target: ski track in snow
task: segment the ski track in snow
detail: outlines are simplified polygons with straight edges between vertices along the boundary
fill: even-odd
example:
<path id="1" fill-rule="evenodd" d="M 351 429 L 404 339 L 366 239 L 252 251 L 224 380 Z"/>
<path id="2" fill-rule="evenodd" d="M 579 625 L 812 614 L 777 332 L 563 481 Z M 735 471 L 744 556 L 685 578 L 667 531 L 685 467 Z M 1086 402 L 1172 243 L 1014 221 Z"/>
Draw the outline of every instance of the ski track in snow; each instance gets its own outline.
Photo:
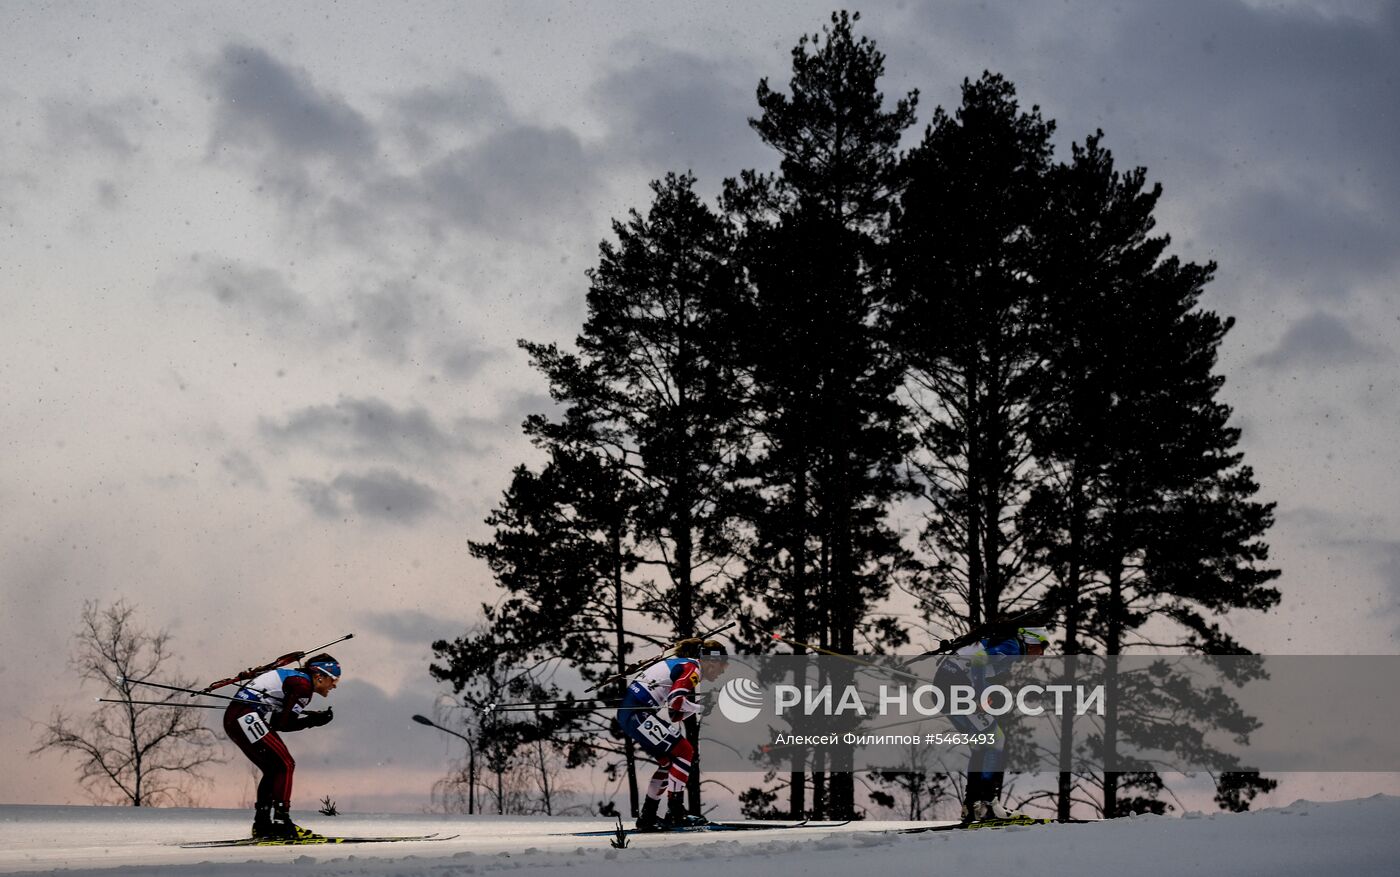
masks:
<path id="1" fill-rule="evenodd" d="M 1400 866 L 1400 797 L 1377 796 L 1363 800 L 1322 803 L 1300 801 L 1286 807 L 1245 814 L 1189 814 L 1185 817 L 1143 817 L 1100 823 L 909 835 L 883 833 L 911 823 L 864 822 L 830 830 L 633 836 L 629 849 L 613 850 L 607 838 L 570 838 L 559 833 L 607 828 L 610 822 L 596 818 L 471 817 L 439 815 L 346 815 L 330 818 L 304 813 L 298 819 L 315 830 L 339 835 L 461 833 L 461 837 L 445 842 L 323 847 L 181 849 L 174 843 L 242 836 L 250 819 L 245 811 L 0 805 L 0 874 L 61 873 L 70 877 L 289 875 L 343 875 L 347 877 L 450 877 L 510 871 L 576 877 L 708 877 L 744 874 L 855 877 L 1033 873 L 1087 877 L 1214 874 L 1283 877 L 1398 875 Z"/>

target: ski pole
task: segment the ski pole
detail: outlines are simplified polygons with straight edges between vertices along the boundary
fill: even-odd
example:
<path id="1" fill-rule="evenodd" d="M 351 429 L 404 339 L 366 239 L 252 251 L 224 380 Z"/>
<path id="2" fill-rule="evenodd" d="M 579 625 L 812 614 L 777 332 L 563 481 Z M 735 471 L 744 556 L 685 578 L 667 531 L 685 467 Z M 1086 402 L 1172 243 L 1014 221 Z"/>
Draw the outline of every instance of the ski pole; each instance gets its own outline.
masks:
<path id="1" fill-rule="evenodd" d="M 304 651 L 296 651 L 282 656 L 267 664 L 257 667 L 251 667 L 234 676 L 212 683 L 197 693 L 208 693 L 225 686 L 240 682 L 249 680 L 262 673 L 277 669 L 304 658 L 309 653 L 318 652 L 337 644 L 353 638 L 354 634 L 350 633 L 323 645 Z"/>
<path id="2" fill-rule="evenodd" d="M 581 711 L 604 710 L 620 706 L 620 702 L 603 703 L 584 700 L 575 702 L 508 703 L 504 704 L 486 704 L 479 708 L 485 712 L 498 712 L 544 710 L 562 710 Z"/>
<path id="3" fill-rule="evenodd" d="M 681 643 L 687 640 L 681 641 L 651 658 L 636 662 L 620 672 L 607 677 L 603 679 L 586 689 L 585 693 L 596 690 L 601 687 L 627 678 L 659 662 L 672 655 Z M 736 625 L 737 621 L 732 621 L 722 625 L 708 630 L 691 639 L 702 640 Z"/>
<path id="4" fill-rule="evenodd" d="M 189 703 L 173 701 L 155 701 L 102 698 L 96 698 L 96 702 L 107 703 L 164 706 L 187 708 L 226 709 L 225 705 L 202 703 Z"/>
<path id="5" fill-rule="evenodd" d="M 118 682 L 128 682 L 132 684 L 145 686 L 182 693 L 190 694 L 192 696 L 206 696 L 231 701 L 246 703 L 252 702 L 240 698 L 203 691 L 201 691 L 142 680 L 137 680 L 126 677 L 118 677 Z M 259 694 L 267 694 L 267 692 L 250 688 L 246 689 Z"/>
<path id="6" fill-rule="evenodd" d="M 565 706 L 578 705 L 597 702 L 604 706 L 609 705 L 597 698 L 579 698 L 571 700 L 556 700 L 532 702 L 522 702 L 490 703 L 484 704 L 483 708 L 490 710 L 517 707 L 546 707 L 558 705 Z"/>
<path id="7" fill-rule="evenodd" d="M 598 708 L 610 708 L 620 706 L 621 701 L 615 698 L 607 701 L 600 698 L 578 698 L 570 700 L 556 700 L 532 702 L 518 702 L 490 703 L 484 704 L 481 708 L 490 711 L 518 708 L 524 709 L 535 708 L 550 708 L 556 706 L 568 707 L 589 704 L 596 704 Z M 692 695 L 692 699 L 705 699 L 709 694 L 705 692 L 700 692 Z"/>
<path id="8" fill-rule="evenodd" d="M 501 706 L 493 709 L 488 707 L 488 711 L 501 712 L 532 712 L 537 710 L 544 711 L 591 712 L 613 709 L 621 711 L 646 710 L 655 710 L 660 709 L 659 705 L 627 707 L 616 705 L 582 706 L 573 707 L 565 705 L 544 705 L 540 706 L 524 705 L 518 706 Z"/>

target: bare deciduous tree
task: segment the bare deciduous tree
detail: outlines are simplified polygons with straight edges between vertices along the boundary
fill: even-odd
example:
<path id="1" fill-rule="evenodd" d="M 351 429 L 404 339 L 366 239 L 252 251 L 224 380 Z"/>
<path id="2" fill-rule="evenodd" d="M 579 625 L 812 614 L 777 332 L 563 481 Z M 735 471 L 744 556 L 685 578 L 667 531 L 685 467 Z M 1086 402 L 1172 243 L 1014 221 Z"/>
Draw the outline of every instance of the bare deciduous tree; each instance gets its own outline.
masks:
<path id="1" fill-rule="evenodd" d="M 192 789 L 210 781 L 201 768 L 223 760 L 216 751 L 217 735 L 203 724 L 203 710 L 135 702 L 147 699 L 172 704 L 188 704 L 188 696 L 168 692 L 164 697 L 133 696 L 138 684 L 162 674 L 161 683 L 190 688 L 192 682 L 168 675 L 171 660 L 168 631 L 149 632 L 137 623 L 135 607 L 120 599 L 107 608 L 90 601 L 85 603 L 70 665 L 85 682 L 99 683 L 104 694 L 123 703 L 103 703 L 89 718 L 78 718 L 57 707 L 31 754 L 52 750 L 80 757 L 79 781 L 94 801 L 147 806 L 193 804 Z"/>

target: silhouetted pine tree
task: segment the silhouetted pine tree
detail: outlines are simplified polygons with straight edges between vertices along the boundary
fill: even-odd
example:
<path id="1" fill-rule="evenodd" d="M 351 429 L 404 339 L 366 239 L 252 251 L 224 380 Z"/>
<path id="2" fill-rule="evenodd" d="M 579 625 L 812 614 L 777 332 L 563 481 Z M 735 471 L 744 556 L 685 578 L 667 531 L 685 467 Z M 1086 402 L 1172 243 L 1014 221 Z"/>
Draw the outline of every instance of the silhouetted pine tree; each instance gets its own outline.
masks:
<path id="1" fill-rule="evenodd" d="M 1035 283 L 1038 253 L 1035 237 L 1044 219 L 1053 123 L 1042 120 L 1037 107 L 1023 113 L 1008 80 L 989 72 L 976 82 L 964 81 L 962 104 L 952 116 L 939 107 L 920 145 L 906 159 L 907 185 L 895 217 L 889 257 L 889 302 L 884 322 L 906 368 L 905 383 L 917 447 L 910 459 L 920 474 L 928 503 L 921 543 L 932 554 L 932 577 L 918 594 L 925 617 L 945 623 L 960 616 L 969 627 L 997 617 L 1033 594 L 1040 577 L 1029 556 L 1028 536 L 1018 518 L 1039 475 L 1031 452 L 1030 433 L 1047 389 L 1038 335 L 1043 329 L 1042 301 Z"/>
<path id="2" fill-rule="evenodd" d="M 771 89 L 766 79 L 757 87 L 761 113 L 750 125 L 782 158 L 777 176 L 746 175 L 727 183 L 725 204 L 745 231 L 741 254 L 752 289 L 742 346 L 751 384 L 749 402 L 757 501 L 750 504 L 753 541 L 746 584 L 756 616 L 748 629 L 769 627 L 767 619 L 782 617 L 789 636 L 851 655 L 859 644 L 901 641 L 898 626 L 870 619 L 871 606 L 886 596 L 904 554 L 886 519 L 891 501 L 904 487 L 897 468 L 903 455 L 902 412 L 894 396 L 899 373 L 874 325 L 877 286 L 871 273 L 875 249 L 883 238 L 896 181 L 899 136 L 913 121 L 915 94 L 886 109 L 877 85 L 885 61 L 870 40 L 853 35 L 857 15 L 836 13 L 821 34 L 804 35 L 793 51 L 789 95 Z M 812 807 L 806 807 L 801 773 L 790 780 L 790 812 L 828 810 L 839 819 L 854 814 L 853 776 L 847 772 L 832 775 L 828 802 L 818 782 Z"/>
<path id="3" fill-rule="evenodd" d="M 569 405 L 567 420 L 557 425 L 534 417 L 527 427 L 543 440 L 562 442 L 603 456 L 611 469 L 628 478 L 634 499 L 628 528 L 636 539 L 639 609 L 668 626 L 676 639 L 694 635 L 702 615 L 727 613 L 728 608 L 717 596 L 731 554 L 730 497 L 738 447 L 740 395 L 737 391 L 734 332 L 730 324 L 740 287 L 729 226 L 695 196 L 693 176 L 672 174 L 653 184 L 654 201 L 645 216 L 633 210 L 627 222 L 614 222 L 615 243 L 603 242 L 599 265 L 589 272 L 588 315 L 574 353 L 561 352 L 555 345 L 524 344 L 534 363 L 548 378 L 554 398 Z M 698 770 L 692 774 L 691 808 L 698 808 Z"/>
<path id="4" fill-rule="evenodd" d="M 1097 134 L 1084 147 L 1074 146 L 1072 161 L 1049 170 L 1046 213 L 1038 233 L 1037 294 L 1043 299 L 1044 330 L 1038 338 L 1050 385 L 1030 434 L 1044 477 L 1035 487 L 1024 520 L 1033 520 L 1030 546 L 1057 581 L 1057 604 L 1063 608 L 1062 648 L 1067 655 L 1078 655 L 1085 645 L 1082 636 L 1090 591 L 1104 565 L 1098 522 L 1111 499 L 1105 475 L 1115 446 L 1122 445 L 1125 429 L 1136 432 L 1150 425 L 1122 423 L 1129 397 L 1152 391 L 1135 385 L 1152 370 L 1137 347 L 1133 324 L 1142 301 L 1141 281 L 1152 272 L 1165 247 L 1166 239 L 1149 237 L 1160 187 L 1144 192 L 1145 173 L 1140 169 L 1125 177 L 1117 173 Z M 1073 795 L 1073 774 L 1064 771 L 1059 778 L 1058 803 L 1061 817 L 1067 818 Z M 1072 723 L 1067 716 L 1060 733 L 1060 763 L 1070 763 L 1075 743 Z M 1078 668 L 1071 659 L 1067 668 L 1070 684 Z M 1145 796 L 1161 784 L 1143 781 Z"/>
<path id="5" fill-rule="evenodd" d="M 1225 378 L 1215 373 L 1218 345 L 1234 322 L 1198 308 L 1199 298 L 1215 267 L 1183 264 L 1174 258 L 1162 261 L 1140 286 L 1143 302 L 1133 336 L 1143 361 L 1153 367 L 1139 393 L 1129 397 L 1106 472 L 1107 492 L 1113 498 L 1097 522 L 1107 587 L 1096 596 L 1093 620 L 1106 654 L 1117 655 L 1136 645 L 1208 654 L 1249 654 L 1249 650 L 1223 632 L 1211 618 L 1239 609 L 1265 610 L 1277 604 L 1280 592 L 1268 585 L 1280 572 L 1267 566 L 1268 547 L 1263 538 L 1272 523 L 1272 505 L 1253 500 L 1259 488 L 1238 447 L 1239 430 L 1228 425 L 1231 409 L 1215 397 Z M 1110 709 L 1103 745 L 1111 752 L 1117 743 L 1116 711 Z M 1111 775 L 1105 777 L 1104 809 L 1116 815 L 1116 788 Z M 1219 757 L 1220 770 L 1235 766 L 1232 759 Z M 1269 788 L 1269 781 L 1258 780 L 1258 788 Z M 1230 715 L 1216 714 L 1223 724 Z"/>
<path id="6" fill-rule="evenodd" d="M 1209 654 L 1241 650 L 1202 615 L 1239 608 L 1264 609 L 1277 602 L 1277 592 L 1264 585 L 1278 574 L 1261 566 L 1268 556 L 1262 537 L 1271 520 L 1271 508 L 1250 499 L 1258 488 L 1235 448 L 1239 432 L 1227 426 L 1230 410 L 1214 398 L 1223 379 L 1214 374 L 1217 346 L 1232 322 L 1198 308 L 1199 296 L 1214 269 L 1162 258 L 1170 239 L 1151 235 L 1160 187 L 1145 189 L 1145 171 L 1117 172 L 1099 134 L 1074 147 L 1072 160 L 1050 172 L 1046 220 L 1037 238 L 1041 250 L 1035 277 L 1043 302 L 1042 356 L 1051 388 L 1031 431 L 1033 451 L 1045 474 L 1025 515 L 1038 557 L 1053 571 L 1059 586 L 1056 602 L 1065 608 L 1064 647 L 1067 654 L 1098 650 L 1112 657 L 1130 646 L 1127 636 L 1155 619 L 1168 620 L 1188 635 L 1177 647 Z M 1248 719 L 1231 712 L 1232 703 L 1211 699 L 1190 710 L 1200 724 L 1243 728 Z M 1114 751 L 1120 731 L 1154 732 L 1141 722 L 1120 726 L 1116 674 L 1109 673 L 1110 712 L 1100 745 Z M 1119 815 L 1118 776 L 1110 771 L 1101 779 L 1104 813 Z M 1141 809 L 1161 783 L 1141 772 L 1130 779 L 1141 793 L 1131 804 Z M 1060 815 L 1069 815 L 1070 777 L 1061 775 Z M 1061 739 L 1063 763 L 1073 743 L 1067 722 Z"/>
<path id="7" fill-rule="evenodd" d="M 495 655 L 506 656 L 521 668 L 547 666 L 561 657 L 580 662 L 581 676 L 590 682 L 626 667 L 635 627 L 635 588 L 626 578 L 639 561 L 630 524 L 637 498 L 630 482 L 600 455 L 563 444 L 543 442 L 551 460 L 538 475 L 521 465 L 502 501 L 486 522 L 494 528 L 493 541 L 471 544 L 472 554 L 487 561 L 499 585 L 509 593 L 502 602 L 481 607 Z M 609 731 L 618 744 L 605 749 L 622 755 L 633 811 L 638 804 L 633 741 L 622 737 L 606 714 L 580 714 L 577 718 L 602 736 Z M 623 686 L 615 686 L 603 694 L 620 697 Z"/>

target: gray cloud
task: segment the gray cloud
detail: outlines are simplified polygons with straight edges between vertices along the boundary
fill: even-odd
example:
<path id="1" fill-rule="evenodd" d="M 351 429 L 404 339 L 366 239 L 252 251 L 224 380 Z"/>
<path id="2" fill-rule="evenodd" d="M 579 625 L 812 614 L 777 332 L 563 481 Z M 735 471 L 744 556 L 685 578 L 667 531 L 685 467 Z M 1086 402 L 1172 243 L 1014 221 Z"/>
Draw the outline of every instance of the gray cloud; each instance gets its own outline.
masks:
<path id="1" fill-rule="evenodd" d="M 553 225 L 577 216 L 597 185 L 596 162 L 577 135 L 565 128 L 521 125 L 494 132 L 475 144 L 459 148 L 423 169 L 406 193 L 422 206 L 435 222 L 463 228 L 502 233 L 525 238 L 537 237 L 540 224 Z"/>
<path id="2" fill-rule="evenodd" d="M 206 295 L 240 319 L 254 325 L 275 339 L 294 338 L 298 344 L 320 346 L 338 343 L 355 343 L 368 356 L 400 364 L 413 357 L 421 345 L 431 351 L 444 347 L 432 337 L 445 332 L 447 308 L 442 296 L 410 277 L 395 277 L 367 283 L 333 299 L 323 290 L 301 290 L 287 274 L 271 268 L 197 254 L 191 258 L 190 266 L 164 282 L 165 288 L 188 289 Z M 453 344 L 451 366 L 465 366 L 458 347 Z"/>
<path id="3" fill-rule="evenodd" d="M 746 122 L 759 111 L 754 97 L 756 84 L 741 72 L 742 67 L 727 58 L 704 58 L 688 52 L 670 51 L 654 45 L 640 44 L 618 48 L 624 55 L 639 56 L 636 60 L 605 75 L 594 88 L 595 101 L 605 109 L 610 126 L 608 153 L 615 160 L 620 158 L 643 165 L 646 175 L 656 178 L 668 171 L 693 170 L 704 186 L 717 188 L 723 177 L 736 175 L 741 169 L 775 164 L 773 152 L 763 145 Z"/>
<path id="4" fill-rule="evenodd" d="M 478 432 L 493 435 L 518 435 L 521 425 L 528 416 L 538 414 L 557 416 L 562 410 L 560 404 L 547 394 L 535 392 L 521 392 L 510 394 L 501 399 L 496 411 L 490 416 L 469 416 L 460 419 L 456 425 L 459 430 L 465 432 Z"/>
<path id="5" fill-rule="evenodd" d="M 355 295 L 352 300 L 353 317 L 348 329 L 359 334 L 367 351 L 374 355 L 398 361 L 406 358 L 414 335 L 423 323 L 420 314 L 428 296 L 414 290 L 408 282 L 385 283 L 376 290 Z"/>
<path id="6" fill-rule="evenodd" d="M 305 479 L 298 479 L 294 486 L 294 491 L 298 497 L 305 501 L 317 516 L 328 519 L 341 518 L 344 514 L 337 491 L 328 483 Z"/>
<path id="7" fill-rule="evenodd" d="M 1379 222 L 1374 212 L 1352 203 L 1347 197 L 1312 186 L 1273 187 L 1244 192 L 1214 222 L 1220 224 L 1223 237 L 1233 243 L 1223 258 L 1230 261 L 1248 257 L 1257 271 L 1287 279 L 1288 288 L 1304 299 L 1335 300 L 1349 295 L 1356 283 L 1373 280 L 1394 269 L 1400 257 L 1400 241 L 1393 226 Z"/>
<path id="8" fill-rule="evenodd" d="M 220 259 L 206 261 L 204 257 L 197 255 L 191 258 L 196 270 L 195 282 L 220 304 L 275 330 L 287 329 L 292 324 L 302 324 L 310 319 L 310 308 L 305 297 L 291 286 L 286 277 L 276 270 Z"/>
<path id="9" fill-rule="evenodd" d="M 451 379 L 463 379 L 470 378 L 479 373 L 487 364 L 502 359 L 502 351 L 483 349 L 478 345 L 467 342 L 453 342 L 443 346 L 437 353 L 444 374 Z"/>
<path id="10" fill-rule="evenodd" d="M 1334 366 L 1347 365 L 1376 359 L 1380 354 L 1374 347 L 1361 341 L 1344 322 L 1329 314 L 1318 311 L 1290 325 L 1274 349 L 1256 358 L 1254 363 L 1268 368 L 1279 369 L 1297 366 Z"/>
<path id="11" fill-rule="evenodd" d="M 275 444 L 299 444 L 308 445 L 337 456 L 344 455 L 426 462 L 435 460 L 462 446 L 462 442 L 442 430 L 428 411 L 421 407 L 399 410 L 385 401 L 375 398 L 341 399 L 334 405 L 312 406 L 293 413 L 282 424 L 264 420 L 261 425 L 262 434 Z"/>
<path id="12" fill-rule="evenodd" d="M 367 518 L 408 525 L 442 509 L 442 496 L 427 485 L 388 469 L 375 469 L 363 474 L 343 473 L 328 483 L 305 479 L 296 480 L 295 491 L 318 516 L 329 519 L 344 519 L 352 513 Z"/>
<path id="13" fill-rule="evenodd" d="M 50 150 L 63 156 L 81 150 L 90 150 L 119 159 L 129 158 L 140 150 L 141 139 L 147 124 L 144 104 L 135 98 L 95 103 L 75 98 L 64 98 L 47 100 L 44 107 L 45 136 Z"/>
<path id="14" fill-rule="evenodd" d="M 359 623 L 371 631 L 384 637 L 397 644 L 413 647 L 419 647 L 425 650 L 436 640 L 458 636 L 465 625 L 465 620 L 454 619 L 442 613 L 430 613 L 419 611 L 400 611 L 396 612 L 366 612 L 361 615 Z"/>
<path id="15" fill-rule="evenodd" d="M 340 97 L 317 88 L 306 71 L 283 64 L 259 47 L 229 44 L 205 70 L 206 80 L 215 88 L 215 115 L 211 141 L 211 152 L 234 146 L 268 152 L 277 161 L 303 161 L 317 157 L 354 165 L 373 155 L 376 141 L 373 128 L 361 114 Z"/>
<path id="16" fill-rule="evenodd" d="M 319 88 L 306 70 L 283 63 L 259 47 L 229 44 L 203 70 L 203 78 L 213 90 L 213 117 L 207 155 L 216 162 L 229 162 L 253 172 L 261 190 L 278 197 L 290 216 L 310 217 L 312 230 L 335 213 L 331 208 L 337 192 L 358 187 L 371 168 L 377 153 L 377 139 L 373 125 L 343 98 Z"/>
<path id="17" fill-rule="evenodd" d="M 99 206 L 107 210 L 115 210 L 121 205 L 124 195 L 112 180 L 101 180 L 96 183 L 96 200 Z"/>
<path id="18" fill-rule="evenodd" d="M 1373 535 L 1357 538 L 1327 538 L 1327 544 L 1337 550 L 1357 559 L 1361 568 L 1370 571 L 1374 576 L 1378 589 L 1362 587 L 1356 591 L 1356 604 L 1350 608 L 1361 617 L 1387 616 L 1394 626 L 1393 635 L 1400 636 L 1400 541 Z M 1336 530 L 1329 530 L 1323 537 L 1335 535 Z"/>
<path id="19" fill-rule="evenodd" d="M 215 91 L 216 103 L 209 153 L 217 160 L 251 161 L 258 176 L 292 211 L 307 220 L 306 232 L 315 238 L 330 230 L 355 249 L 380 251 L 394 259 L 391 241 L 405 237 L 440 240 L 452 232 L 483 233 L 533 241 L 587 214 L 591 197 L 597 190 L 599 157 L 570 129 L 516 120 L 499 87 L 488 79 L 464 74 L 448 86 L 418 87 L 387 98 L 383 115 L 372 119 L 340 97 L 317 86 L 308 72 L 282 62 L 261 48 L 230 44 L 203 71 Z"/>
<path id="20" fill-rule="evenodd" d="M 220 462 L 223 469 L 230 479 L 231 486 L 250 485 L 261 488 L 266 487 L 266 481 L 261 469 L 247 454 L 240 451 L 231 451 L 222 458 Z"/>
<path id="21" fill-rule="evenodd" d="M 488 125 L 493 125 L 512 116 L 503 92 L 496 83 L 484 77 L 460 73 L 453 81 L 442 85 L 420 86 L 390 97 L 389 124 L 414 152 L 420 154 L 434 150 L 444 141 L 451 142 L 469 132 L 476 132 Z"/>
<path id="22" fill-rule="evenodd" d="M 1389 99 L 1400 80 L 1400 5 L 1327 9 L 1199 0 L 1168 4 L 1148 2 L 1028 4 L 1016 7 L 939 0 L 914 7 L 912 22 L 893 16 L 871 16 L 869 24 L 891 59 L 888 67 L 947 106 L 956 104 L 955 83 L 989 68 L 1005 73 L 1017 84 L 1024 106 L 1036 103 L 1060 123 L 1060 141 L 1079 140 L 1101 126 L 1122 164 L 1142 164 L 1167 187 L 1165 205 L 1189 226 L 1164 229 L 1221 262 L 1223 278 L 1251 277 L 1253 287 L 1287 288 L 1299 298 L 1329 297 L 1396 265 L 1400 252 L 1400 171 L 1392 157 L 1400 152 L 1400 102 Z M 1220 283 L 1214 294 L 1230 296 L 1238 284 Z"/>
<path id="23" fill-rule="evenodd" d="M 305 733 L 316 736 L 314 742 L 298 733 L 297 759 L 300 764 L 340 771 L 358 768 L 387 769 L 432 769 L 445 764 L 439 745 L 405 745 L 405 739 L 419 731 L 430 731 L 413 724 L 410 717 L 416 713 L 432 713 L 435 696 L 434 685 L 427 673 L 428 643 L 420 643 L 424 653 L 421 680 L 415 677 L 410 685 L 392 696 L 374 685 L 355 678 L 353 663 L 346 665 L 346 678 L 328 700 L 328 704 L 314 703 L 313 708 L 322 709 L 327 705 L 334 707 L 336 717 L 328 726 Z M 326 785 L 332 782 L 323 776 L 311 781 Z M 342 797 L 341 806 L 347 805 Z"/>

